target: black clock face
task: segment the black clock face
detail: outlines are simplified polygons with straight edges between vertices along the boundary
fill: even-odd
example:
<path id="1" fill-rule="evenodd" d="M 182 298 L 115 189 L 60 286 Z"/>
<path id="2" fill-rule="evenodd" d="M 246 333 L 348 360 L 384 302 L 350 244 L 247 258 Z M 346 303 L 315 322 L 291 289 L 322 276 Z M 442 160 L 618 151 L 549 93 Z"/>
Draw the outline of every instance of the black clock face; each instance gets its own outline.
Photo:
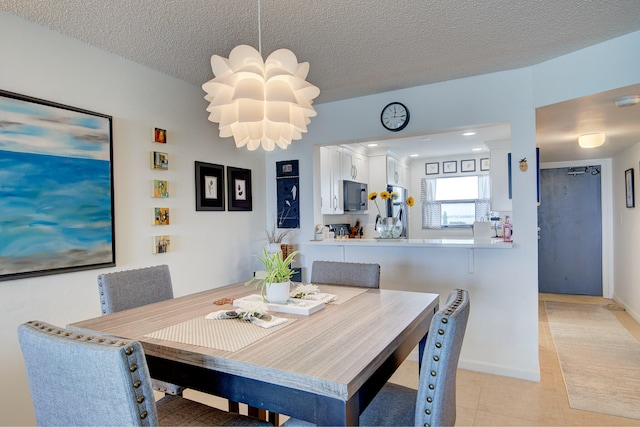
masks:
<path id="1" fill-rule="evenodd" d="M 404 105 L 398 102 L 393 102 L 384 107 L 381 114 L 381 122 L 386 129 L 396 132 L 402 130 L 408 125 L 410 116 L 409 111 Z"/>

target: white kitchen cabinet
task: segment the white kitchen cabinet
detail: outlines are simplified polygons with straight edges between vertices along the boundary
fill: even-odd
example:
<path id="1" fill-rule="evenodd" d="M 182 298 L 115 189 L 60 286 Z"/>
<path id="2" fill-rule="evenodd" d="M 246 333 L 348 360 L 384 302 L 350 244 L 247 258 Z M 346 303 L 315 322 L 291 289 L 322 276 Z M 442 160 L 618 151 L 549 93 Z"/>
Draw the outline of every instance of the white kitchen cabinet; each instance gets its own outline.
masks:
<path id="1" fill-rule="evenodd" d="M 354 181 L 362 183 L 368 183 L 368 158 L 363 154 L 344 148 L 343 147 L 342 156 L 342 179 Z"/>
<path id="2" fill-rule="evenodd" d="M 387 184 L 396 186 L 407 187 L 408 177 L 408 166 L 392 157 L 387 156 Z"/>
<path id="3" fill-rule="evenodd" d="M 321 214 L 342 214 L 344 211 L 343 207 L 342 184 L 342 147 L 327 146 L 329 147 L 320 147 L 320 162 Z"/>

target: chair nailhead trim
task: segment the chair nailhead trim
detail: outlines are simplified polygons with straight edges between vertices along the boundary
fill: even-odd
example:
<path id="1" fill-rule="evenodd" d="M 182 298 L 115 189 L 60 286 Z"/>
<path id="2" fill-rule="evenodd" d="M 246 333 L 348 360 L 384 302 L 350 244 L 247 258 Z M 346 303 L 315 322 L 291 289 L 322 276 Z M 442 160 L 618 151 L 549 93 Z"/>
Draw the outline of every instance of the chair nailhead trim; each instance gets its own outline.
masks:
<path id="1" fill-rule="evenodd" d="M 429 389 L 434 390 L 435 388 L 434 384 L 429 384 Z"/>
<path id="2" fill-rule="evenodd" d="M 438 360 L 439 362 L 439 356 L 435 355 L 434 354 L 433 360 L 437 362 Z"/>
<path id="3" fill-rule="evenodd" d="M 142 419 L 146 419 L 147 415 L 148 415 L 147 411 L 143 411 L 140 415 L 141 420 Z"/>
<path id="4" fill-rule="evenodd" d="M 433 370 L 430 372 L 431 376 L 435 377 L 437 374 L 435 370 Z"/>
<path id="5" fill-rule="evenodd" d="M 135 372 L 137 370 L 138 366 L 136 364 L 132 364 L 130 367 L 130 371 L 133 372 Z"/>
<path id="6" fill-rule="evenodd" d="M 439 335 L 443 335 L 444 334 L 444 330 L 443 329 L 439 329 L 438 332 Z"/>
<path id="7" fill-rule="evenodd" d="M 145 398 L 144 396 L 139 396 L 136 400 L 139 404 L 144 402 Z"/>
<path id="8" fill-rule="evenodd" d="M 140 387 L 141 383 L 141 381 L 137 380 L 133 383 L 134 388 L 136 388 L 136 389 Z"/>

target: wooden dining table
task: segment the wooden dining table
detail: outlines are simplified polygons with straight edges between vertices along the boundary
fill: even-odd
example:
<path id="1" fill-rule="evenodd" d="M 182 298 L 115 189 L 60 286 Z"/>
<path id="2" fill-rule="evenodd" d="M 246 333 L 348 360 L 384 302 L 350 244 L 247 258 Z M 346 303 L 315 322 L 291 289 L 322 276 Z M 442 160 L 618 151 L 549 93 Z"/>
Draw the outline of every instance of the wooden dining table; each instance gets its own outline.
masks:
<path id="1" fill-rule="evenodd" d="M 234 284 L 70 324 L 69 328 L 91 331 L 139 341 L 144 348 L 151 377 L 226 398 L 275 413 L 283 414 L 321 425 L 358 425 L 359 416 L 376 394 L 413 349 L 420 344 L 422 350 L 432 317 L 439 307 L 439 294 L 320 285 L 320 292 L 338 295 L 337 301 L 326 304 L 325 308 L 308 316 L 271 312 L 275 316 L 287 318 L 288 322 L 273 328 L 266 329 L 238 319 L 208 320 L 203 317 L 212 312 L 235 309 L 231 301 L 256 292 L 249 286 Z M 241 333 L 233 332 L 235 327 L 243 328 Z M 237 342 L 238 336 L 246 341 Z"/>

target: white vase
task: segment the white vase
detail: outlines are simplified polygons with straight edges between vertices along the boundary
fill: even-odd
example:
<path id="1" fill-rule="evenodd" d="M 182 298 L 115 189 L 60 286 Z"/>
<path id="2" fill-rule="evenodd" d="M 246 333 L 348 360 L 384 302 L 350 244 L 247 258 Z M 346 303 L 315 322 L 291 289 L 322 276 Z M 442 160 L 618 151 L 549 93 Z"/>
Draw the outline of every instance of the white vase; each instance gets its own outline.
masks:
<path id="1" fill-rule="evenodd" d="M 290 290 L 290 281 L 283 282 L 266 284 L 265 283 L 266 289 L 265 300 L 266 298 L 267 302 L 281 304 L 285 304 L 289 298 Z"/>
<path id="2" fill-rule="evenodd" d="M 268 243 L 266 247 L 267 255 L 270 257 L 279 252 L 282 257 L 281 243 Z"/>

